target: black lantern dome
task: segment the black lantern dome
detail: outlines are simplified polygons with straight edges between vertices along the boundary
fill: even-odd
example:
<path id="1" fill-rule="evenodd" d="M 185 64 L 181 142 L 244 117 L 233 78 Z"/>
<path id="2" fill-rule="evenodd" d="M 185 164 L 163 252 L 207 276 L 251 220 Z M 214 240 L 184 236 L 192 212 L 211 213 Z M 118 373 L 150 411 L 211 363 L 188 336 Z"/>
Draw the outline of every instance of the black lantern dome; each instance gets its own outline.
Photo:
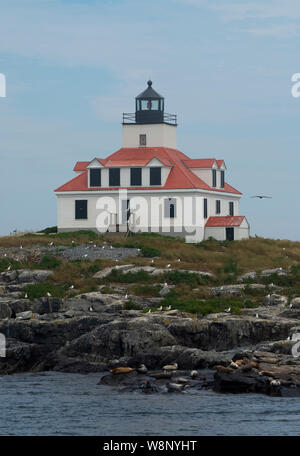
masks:
<path id="1" fill-rule="evenodd" d="M 152 87 L 152 82 L 150 79 L 147 83 L 148 85 L 147 89 L 140 94 L 136 98 L 136 123 L 143 124 L 159 123 L 163 123 L 164 111 L 164 98 L 155 91 Z"/>
<path id="2" fill-rule="evenodd" d="M 166 123 L 174 125 L 177 125 L 176 115 L 173 115 L 164 113 L 164 97 L 157 93 L 152 87 L 152 80 L 147 81 L 148 87 L 140 94 L 135 98 L 135 108 L 136 106 L 135 114 L 127 113 L 123 113 L 123 124 L 129 123 L 144 124 L 149 124 Z"/>

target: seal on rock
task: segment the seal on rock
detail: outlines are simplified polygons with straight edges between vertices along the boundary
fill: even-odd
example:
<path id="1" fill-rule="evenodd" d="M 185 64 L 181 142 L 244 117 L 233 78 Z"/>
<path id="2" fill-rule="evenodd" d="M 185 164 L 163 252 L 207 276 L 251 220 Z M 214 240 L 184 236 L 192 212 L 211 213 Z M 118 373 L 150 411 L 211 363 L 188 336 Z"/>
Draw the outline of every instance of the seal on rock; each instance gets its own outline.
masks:
<path id="1" fill-rule="evenodd" d="M 129 373 L 133 371 L 135 369 L 128 367 L 116 367 L 118 368 L 114 368 L 108 371 L 110 372 L 110 373 L 114 375 L 123 374 Z"/>

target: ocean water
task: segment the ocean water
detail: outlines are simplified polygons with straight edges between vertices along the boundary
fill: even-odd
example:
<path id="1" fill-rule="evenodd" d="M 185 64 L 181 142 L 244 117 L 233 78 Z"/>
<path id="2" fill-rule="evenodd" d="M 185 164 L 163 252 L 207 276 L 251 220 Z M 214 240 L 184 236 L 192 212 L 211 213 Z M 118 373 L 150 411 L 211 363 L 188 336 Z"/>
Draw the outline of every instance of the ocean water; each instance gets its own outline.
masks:
<path id="1" fill-rule="evenodd" d="M 102 374 L 92 374 L 86 375 L 46 372 L 33 374 L 17 374 L 10 376 L 0 376 L 0 435 L 79 435 L 96 436 L 123 435 L 128 436 L 143 435 L 148 436 L 170 435 L 174 436 L 185 435 L 195 436 L 208 435 L 300 435 L 300 398 L 276 398 L 253 394 L 237 395 L 223 395 L 208 391 L 195 391 L 191 393 L 146 395 L 139 393 L 119 393 L 104 385 L 96 385 Z"/>

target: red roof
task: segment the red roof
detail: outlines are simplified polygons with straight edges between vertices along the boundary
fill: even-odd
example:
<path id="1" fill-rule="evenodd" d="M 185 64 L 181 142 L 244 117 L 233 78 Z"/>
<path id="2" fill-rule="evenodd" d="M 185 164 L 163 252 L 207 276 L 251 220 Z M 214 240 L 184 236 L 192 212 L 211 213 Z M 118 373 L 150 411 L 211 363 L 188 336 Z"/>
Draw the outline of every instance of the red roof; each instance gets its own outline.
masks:
<path id="1" fill-rule="evenodd" d="M 79 161 L 78 163 L 77 161 L 73 169 L 75 171 L 83 171 L 87 168 L 85 167 L 91 162 L 83 162 Z"/>
<path id="2" fill-rule="evenodd" d="M 245 218 L 245 216 L 213 216 L 208 219 L 205 226 L 208 227 L 224 227 L 228 226 L 231 227 L 236 226 L 240 226 L 242 222 Z"/>
<path id="3" fill-rule="evenodd" d="M 213 164 L 217 161 L 214 159 L 187 159 L 189 160 L 184 160 L 185 165 L 189 168 L 212 168 Z"/>
<path id="4" fill-rule="evenodd" d="M 178 150 L 164 147 L 142 147 L 138 148 L 122 148 L 117 151 L 105 159 L 97 159 L 105 166 L 138 166 L 142 166 L 148 163 L 153 159 L 157 159 L 167 166 L 171 167 L 168 177 L 164 186 L 154 187 L 136 187 L 140 189 L 196 189 L 239 194 L 242 194 L 237 190 L 225 182 L 224 189 L 211 187 L 191 171 L 185 162 L 194 161 Z M 85 170 L 85 171 L 54 191 L 86 191 L 115 190 L 111 187 L 107 188 L 89 188 L 88 185 L 86 165 L 91 162 L 78 162 L 74 169 L 79 170 Z"/>

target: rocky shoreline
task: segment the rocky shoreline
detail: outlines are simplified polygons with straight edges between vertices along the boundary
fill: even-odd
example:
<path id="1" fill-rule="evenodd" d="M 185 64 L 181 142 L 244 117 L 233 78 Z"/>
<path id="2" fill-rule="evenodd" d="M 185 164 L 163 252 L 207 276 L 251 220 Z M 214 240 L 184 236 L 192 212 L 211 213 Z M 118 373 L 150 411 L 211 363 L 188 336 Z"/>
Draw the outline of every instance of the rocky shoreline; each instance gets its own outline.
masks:
<path id="1" fill-rule="evenodd" d="M 206 316 L 190 315 L 175 309 L 145 313 L 145 309 L 158 304 L 162 298 L 143 298 L 136 296 L 125 296 L 122 287 L 113 294 L 105 294 L 98 291 L 62 299 L 49 296 L 31 300 L 19 297 L 25 285 L 45 281 L 53 272 L 45 270 L 19 270 L 0 273 L 0 332 L 6 336 L 6 358 L 0 358 L 0 374 L 49 370 L 84 373 L 93 372 L 104 373 L 101 382 L 122 391 L 139 391 L 143 393 L 175 392 L 186 393 L 195 389 L 208 388 L 221 393 L 260 393 L 276 396 L 298 396 L 300 392 L 300 360 L 291 353 L 296 342 L 295 335 L 300 327 L 300 298 L 294 298 L 292 306 L 287 304 L 287 298 L 278 294 L 280 287 L 274 287 L 274 293 L 264 298 L 264 305 L 256 309 L 245 309 L 241 315 L 233 315 L 229 313 L 210 314 Z M 244 284 L 211 288 L 214 295 L 239 293 Z M 108 370 L 125 365 L 133 369 L 130 373 L 113 375 Z M 124 303 L 129 299 L 135 303 L 137 310 L 126 310 Z M 170 371 L 163 370 L 163 366 L 178 363 L 178 368 Z M 141 364 L 146 365 L 146 371 L 139 373 Z"/>

